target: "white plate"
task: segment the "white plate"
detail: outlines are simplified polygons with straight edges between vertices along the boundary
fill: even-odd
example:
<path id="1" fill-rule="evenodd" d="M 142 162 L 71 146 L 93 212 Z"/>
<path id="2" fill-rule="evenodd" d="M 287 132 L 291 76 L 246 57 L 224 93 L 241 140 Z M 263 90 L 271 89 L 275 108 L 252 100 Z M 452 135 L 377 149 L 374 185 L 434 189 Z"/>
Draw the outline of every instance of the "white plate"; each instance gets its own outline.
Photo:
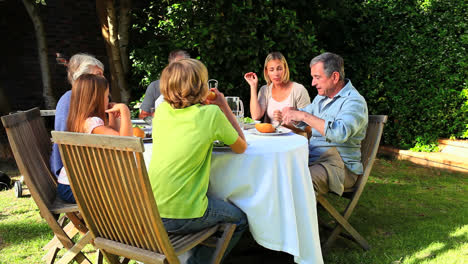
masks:
<path id="1" fill-rule="evenodd" d="M 264 136 L 275 136 L 280 135 L 287 134 L 291 132 L 291 130 L 285 127 L 281 126 L 282 127 L 277 128 L 276 132 L 272 133 L 264 133 L 257 131 L 259 130 L 253 129 L 249 130 L 252 134 Z"/>
<path id="2" fill-rule="evenodd" d="M 144 120 L 138 119 L 132 119 L 131 122 L 132 124 L 141 125 L 147 125 L 147 124 Z"/>

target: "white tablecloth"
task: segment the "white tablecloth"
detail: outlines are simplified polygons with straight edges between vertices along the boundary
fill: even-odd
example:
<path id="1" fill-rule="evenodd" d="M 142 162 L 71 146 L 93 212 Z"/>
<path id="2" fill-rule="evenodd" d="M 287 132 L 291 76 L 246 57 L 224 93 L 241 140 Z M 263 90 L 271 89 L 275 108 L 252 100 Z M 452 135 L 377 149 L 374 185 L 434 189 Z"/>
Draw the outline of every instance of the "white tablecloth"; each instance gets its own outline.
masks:
<path id="1" fill-rule="evenodd" d="M 307 140 L 303 137 L 292 133 L 278 136 L 259 136 L 246 133 L 246 138 L 249 145 L 244 154 L 236 154 L 230 151 L 213 151 L 210 181 L 209 194 L 224 200 L 228 200 L 245 212 L 248 218 L 250 231 L 257 243 L 269 249 L 287 252 L 295 256 L 295 263 L 323 263 L 319 238 L 315 196 L 308 168 L 308 153 Z M 145 160 L 148 166 L 151 156 L 151 144 L 145 144 Z"/>

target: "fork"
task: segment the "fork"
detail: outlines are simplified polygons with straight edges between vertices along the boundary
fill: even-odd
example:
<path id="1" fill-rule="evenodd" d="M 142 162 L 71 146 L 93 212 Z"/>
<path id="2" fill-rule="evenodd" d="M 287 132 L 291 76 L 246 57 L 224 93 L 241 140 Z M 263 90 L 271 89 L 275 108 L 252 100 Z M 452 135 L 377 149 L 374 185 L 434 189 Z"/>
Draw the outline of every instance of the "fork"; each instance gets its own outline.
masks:
<path id="1" fill-rule="evenodd" d="M 274 127 L 275 128 L 275 132 L 278 128 L 279 127 L 283 124 L 283 121 L 282 121 L 278 123 L 279 124 Z"/>

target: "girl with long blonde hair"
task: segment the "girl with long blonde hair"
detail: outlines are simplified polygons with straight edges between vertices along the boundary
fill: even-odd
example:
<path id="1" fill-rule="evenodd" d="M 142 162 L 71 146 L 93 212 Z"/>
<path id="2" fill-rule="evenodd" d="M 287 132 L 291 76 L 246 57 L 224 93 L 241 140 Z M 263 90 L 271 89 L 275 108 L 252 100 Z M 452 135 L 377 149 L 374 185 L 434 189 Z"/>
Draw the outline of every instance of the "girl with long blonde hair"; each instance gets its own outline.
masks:
<path id="1" fill-rule="evenodd" d="M 109 100 L 109 88 L 107 80 L 104 77 L 92 74 L 82 74 L 73 84 L 69 112 L 67 122 L 67 130 L 71 132 L 76 132 L 94 134 L 101 134 L 127 136 L 132 136 L 132 127 L 130 117 L 130 112 L 127 106 L 121 103 L 115 104 L 110 107 Z M 61 199 L 70 203 L 75 203 L 75 199 L 71 190 L 66 172 L 62 167 L 58 177 L 58 194 Z"/>

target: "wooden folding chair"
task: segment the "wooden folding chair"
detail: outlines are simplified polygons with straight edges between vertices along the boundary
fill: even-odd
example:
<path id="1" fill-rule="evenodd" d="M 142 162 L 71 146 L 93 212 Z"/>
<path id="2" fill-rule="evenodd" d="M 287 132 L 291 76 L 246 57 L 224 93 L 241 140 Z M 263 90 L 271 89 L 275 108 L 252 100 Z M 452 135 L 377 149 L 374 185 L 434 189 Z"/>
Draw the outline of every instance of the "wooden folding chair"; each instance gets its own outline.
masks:
<path id="1" fill-rule="evenodd" d="M 56 197 L 56 190 L 57 184 L 56 179 L 51 173 L 49 169 L 50 139 L 41 118 L 39 109 L 35 108 L 24 112 L 20 112 L 1 117 L 4 126 L 9 140 L 10 145 L 19 169 L 27 185 L 31 195 L 38 207 L 41 215 L 46 221 L 54 233 L 54 237 L 44 248 L 47 252 L 43 259 L 48 263 L 54 263 L 57 255 L 61 248 L 65 248 L 68 250 L 57 263 L 68 263 L 74 259 L 79 263 L 91 263 L 88 259 L 80 250 L 91 241 L 91 237 L 84 224 L 77 215 L 79 207 L 75 204 L 69 204 Z M 79 233 L 84 235 L 77 243 L 73 242 L 72 238 Z"/>
<path id="2" fill-rule="evenodd" d="M 324 207 L 327 212 L 337 221 L 337 225 L 332 230 L 331 234 L 328 238 L 322 245 L 322 251 L 326 252 L 331 246 L 343 230 L 344 228 L 350 235 L 342 234 L 353 240 L 366 250 L 370 249 L 368 242 L 351 226 L 348 220 L 357 204 L 365 186 L 372 168 L 378 149 L 383 131 L 384 124 L 387 120 L 387 115 L 370 115 L 365 139 L 361 143 L 361 158 L 364 169 L 363 174 L 358 177 L 357 181 L 353 187 L 348 189 L 345 189 L 342 197 L 349 199 L 349 201 L 343 213 L 338 212 L 323 195 L 318 194 L 316 198 L 319 204 Z"/>
<path id="3" fill-rule="evenodd" d="M 177 256 L 189 250 L 200 243 L 209 241 L 213 243 L 212 239 L 217 239 L 214 244 L 216 249 L 211 263 L 219 263 L 235 229 L 235 224 L 218 225 L 196 233 L 184 235 L 168 234 L 163 226 L 154 197 L 143 158 L 144 147 L 141 138 L 52 131 L 53 141 L 59 145 L 61 156 L 81 213 L 93 237 L 95 246 L 100 249 L 110 263 L 119 263 L 117 255 L 147 263 L 179 263 Z M 217 231 L 223 232 L 220 239 L 213 236 Z"/>

